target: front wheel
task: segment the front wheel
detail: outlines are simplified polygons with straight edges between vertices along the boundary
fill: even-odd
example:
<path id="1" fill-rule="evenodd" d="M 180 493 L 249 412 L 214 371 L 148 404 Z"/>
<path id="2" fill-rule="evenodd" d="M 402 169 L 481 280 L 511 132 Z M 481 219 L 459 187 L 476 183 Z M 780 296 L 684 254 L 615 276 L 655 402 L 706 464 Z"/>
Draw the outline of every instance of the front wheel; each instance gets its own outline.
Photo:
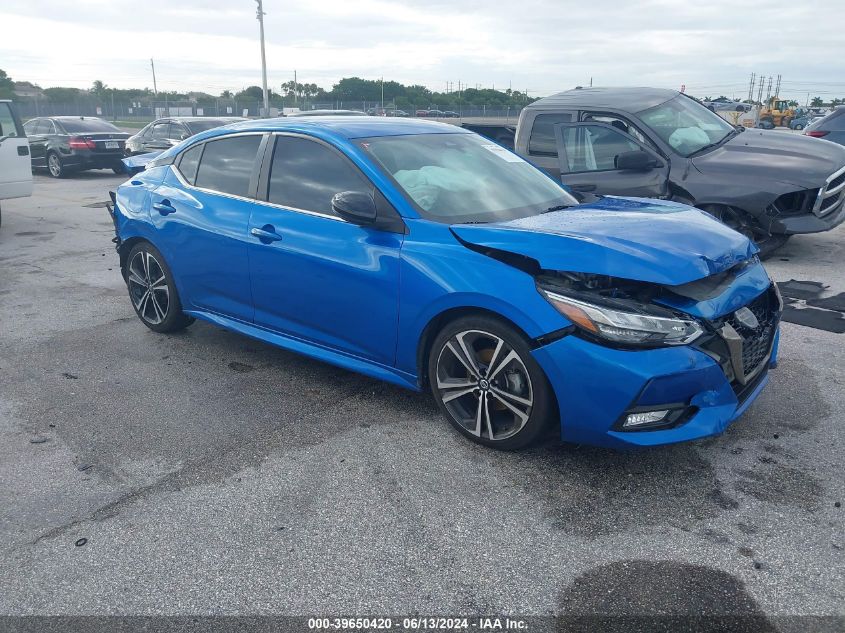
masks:
<path id="1" fill-rule="evenodd" d="M 193 323 L 194 319 L 184 314 L 172 274 L 162 254 L 149 242 L 142 242 L 135 245 L 130 252 L 127 260 L 125 276 L 130 297 L 134 310 L 144 325 L 156 332 L 163 333 L 178 331 Z"/>
<path id="2" fill-rule="evenodd" d="M 790 236 L 782 234 L 771 233 L 764 229 L 755 219 L 739 209 L 725 205 L 704 205 L 700 208 L 718 219 L 727 226 L 744 235 L 754 242 L 760 250 L 759 257 L 764 260 L 772 256 L 774 252 L 785 244 Z"/>
<path id="3" fill-rule="evenodd" d="M 532 356 L 526 338 L 512 327 L 495 318 L 479 315 L 461 318 L 448 324 L 437 336 L 432 345 L 428 360 L 428 375 L 433 395 L 442 413 L 461 434 L 478 443 L 503 450 L 516 450 L 533 444 L 543 435 L 555 410 L 551 387 L 542 369 Z"/>
<path id="4" fill-rule="evenodd" d="M 795 124 L 794 127 L 795 130 L 799 130 L 799 131 L 804 129 L 804 125 L 802 124 Z"/>

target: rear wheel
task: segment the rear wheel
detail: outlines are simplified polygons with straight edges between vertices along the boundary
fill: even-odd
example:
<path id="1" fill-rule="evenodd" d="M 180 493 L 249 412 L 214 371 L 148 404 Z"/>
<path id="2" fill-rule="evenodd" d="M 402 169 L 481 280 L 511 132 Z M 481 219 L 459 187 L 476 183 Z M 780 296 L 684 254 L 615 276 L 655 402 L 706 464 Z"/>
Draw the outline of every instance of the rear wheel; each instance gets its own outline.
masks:
<path id="1" fill-rule="evenodd" d="M 765 230 L 758 222 L 743 211 L 727 205 L 703 205 L 701 209 L 712 215 L 731 228 L 744 235 L 754 242 L 760 250 L 759 255 L 761 259 L 767 259 L 779 248 L 784 245 L 790 236 L 781 234 L 773 234 Z"/>
<path id="2" fill-rule="evenodd" d="M 163 256 L 153 245 L 147 242 L 142 242 L 134 245 L 127 258 L 125 276 L 131 301 L 137 315 L 144 324 L 153 331 L 161 333 L 178 331 L 193 323 L 194 319 L 184 314 L 172 274 Z"/>
<path id="3" fill-rule="evenodd" d="M 111 168 L 114 174 L 119 175 L 127 173 L 122 163 L 114 164 Z"/>
<path id="4" fill-rule="evenodd" d="M 804 129 L 804 125 L 799 123 L 800 124 L 795 124 L 794 127 L 795 130 L 802 130 Z"/>
<path id="5" fill-rule="evenodd" d="M 54 152 L 50 152 L 47 156 L 47 167 L 50 175 L 55 178 L 63 178 L 66 174 L 66 170 L 60 156 Z"/>
<path id="6" fill-rule="evenodd" d="M 515 450 L 531 445 L 542 436 L 554 411 L 551 387 L 543 371 L 531 355 L 528 343 L 524 336 L 512 327 L 495 318 L 479 315 L 460 318 L 446 325 L 433 342 L 428 361 L 428 374 L 432 392 L 442 413 L 459 432 L 475 442 L 503 450 Z"/>

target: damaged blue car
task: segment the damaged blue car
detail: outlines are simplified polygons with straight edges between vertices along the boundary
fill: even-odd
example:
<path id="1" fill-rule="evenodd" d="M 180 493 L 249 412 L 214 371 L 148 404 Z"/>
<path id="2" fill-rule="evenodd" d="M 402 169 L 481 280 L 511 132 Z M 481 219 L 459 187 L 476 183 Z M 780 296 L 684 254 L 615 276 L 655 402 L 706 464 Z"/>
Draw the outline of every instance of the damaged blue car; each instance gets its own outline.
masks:
<path id="1" fill-rule="evenodd" d="M 197 318 L 314 358 L 415 390 L 430 390 L 445 418 L 470 440 L 501 449 L 521 449 L 559 428 L 561 440 L 620 448 L 663 445 L 719 434 L 748 408 L 767 383 L 769 369 L 775 366 L 782 301 L 749 240 L 701 211 L 674 202 L 601 196 L 583 203 L 526 161 L 481 136 L 444 123 L 372 117 L 248 121 L 200 133 L 151 160 L 115 192 L 113 214 L 120 265 L 136 315 L 153 332 L 171 332 L 187 327 Z"/>

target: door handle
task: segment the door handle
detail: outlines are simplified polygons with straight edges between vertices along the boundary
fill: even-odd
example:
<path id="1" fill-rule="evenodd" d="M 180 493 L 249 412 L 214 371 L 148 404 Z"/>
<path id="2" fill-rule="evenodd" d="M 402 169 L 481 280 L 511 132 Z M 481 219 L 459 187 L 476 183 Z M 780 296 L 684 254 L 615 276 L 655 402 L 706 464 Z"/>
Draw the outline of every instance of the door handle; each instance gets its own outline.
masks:
<path id="1" fill-rule="evenodd" d="M 166 200 L 162 200 L 161 202 L 155 203 L 152 205 L 154 209 L 158 210 L 161 215 L 165 216 L 172 213 L 176 212 L 176 209 Z"/>
<path id="2" fill-rule="evenodd" d="M 279 241 L 283 239 L 282 236 L 275 232 L 275 228 L 271 225 L 266 225 L 261 228 L 254 227 L 250 230 L 250 234 L 258 238 L 263 243 L 268 244 L 275 241 Z"/>
<path id="3" fill-rule="evenodd" d="M 575 191 L 584 192 L 588 192 L 595 191 L 598 187 L 594 184 L 583 184 L 581 185 L 572 185 L 571 188 Z"/>

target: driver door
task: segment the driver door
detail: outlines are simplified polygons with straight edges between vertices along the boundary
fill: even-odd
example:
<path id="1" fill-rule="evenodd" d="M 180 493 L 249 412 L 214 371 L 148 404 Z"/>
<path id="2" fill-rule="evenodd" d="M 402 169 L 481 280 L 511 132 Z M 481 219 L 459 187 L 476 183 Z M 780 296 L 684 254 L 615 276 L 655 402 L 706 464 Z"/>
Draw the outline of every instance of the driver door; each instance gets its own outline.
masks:
<path id="1" fill-rule="evenodd" d="M 555 125 L 555 131 L 561 177 L 561 182 L 577 192 L 604 195 L 665 198 L 668 194 L 669 164 L 652 149 L 613 125 L 597 122 L 579 123 L 563 123 Z M 640 169 L 620 169 L 617 165 L 620 155 L 631 152 L 643 152 L 651 158 L 647 166 Z"/>

